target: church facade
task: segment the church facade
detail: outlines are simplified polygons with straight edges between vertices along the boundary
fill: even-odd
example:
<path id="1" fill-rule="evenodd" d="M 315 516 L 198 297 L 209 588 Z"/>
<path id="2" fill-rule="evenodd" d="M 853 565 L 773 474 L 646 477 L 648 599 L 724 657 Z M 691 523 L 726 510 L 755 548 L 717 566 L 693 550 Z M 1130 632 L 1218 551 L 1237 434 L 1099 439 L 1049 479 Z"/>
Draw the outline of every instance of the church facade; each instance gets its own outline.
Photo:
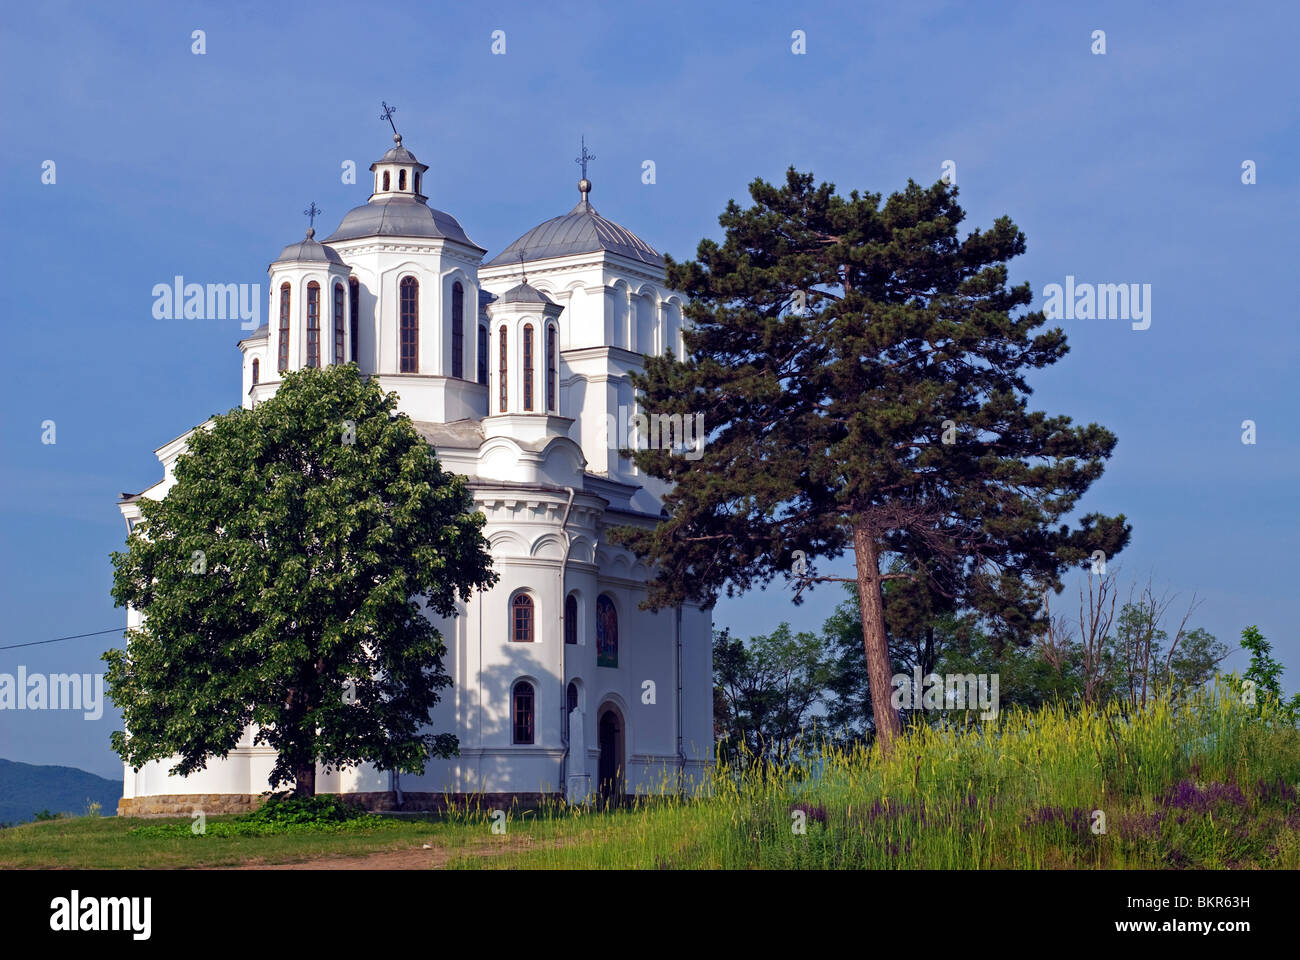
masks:
<path id="1" fill-rule="evenodd" d="M 368 202 L 350 211 L 330 236 L 291 243 L 271 265 L 268 322 L 238 343 L 242 356 L 242 403 L 248 407 L 274 394 L 285 371 L 351 361 L 392 393 L 448 470 L 463 475 L 480 511 L 499 583 L 461 603 L 453 619 L 435 621 L 447 643 L 446 669 L 454 681 L 432 713 L 431 730 L 457 734 L 460 756 L 431 760 L 422 777 L 361 768 L 318 772 L 317 791 L 358 795 L 372 807 L 434 808 L 448 798 L 622 795 L 685 789 L 701 782 L 712 759 L 712 609 L 693 605 L 653 612 L 639 609 L 651 573 L 637 557 L 606 539 L 610 527 L 657 522 L 664 487 L 617 453 L 636 405 L 629 374 L 648 356 L 669 348 L 682 357 L 682 296 L 666 288 L 663 259 L 635 234 L 598 214 L 591 202 L 584 147 L 578 205 L 528 231 L 490 260 L 454 217 L 431 206 L 422 191 L 427 170 L 394 133 L 394 146 L 372 165 L 373 189 Z M 236 749 L 187 778 L 168 775 L 168 761 L 126 770 L 121 812 L 143 814 L 244 809 L 268 784 L 275 753 L 247 731 Z M 118 503 L 129 527 L 140 517 L 139 500 L 165 496 L 188 433 L 157 449 L 164 475 L 159 483 Z M 128 609 L 128 627 L 140 624 L 140 612 Z"/>

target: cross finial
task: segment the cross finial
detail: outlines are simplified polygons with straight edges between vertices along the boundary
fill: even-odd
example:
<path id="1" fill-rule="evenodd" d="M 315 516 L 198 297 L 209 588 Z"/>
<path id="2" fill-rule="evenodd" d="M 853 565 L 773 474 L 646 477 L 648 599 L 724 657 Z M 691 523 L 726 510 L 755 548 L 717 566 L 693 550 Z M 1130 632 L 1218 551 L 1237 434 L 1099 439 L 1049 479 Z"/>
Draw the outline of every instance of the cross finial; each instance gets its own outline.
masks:
<path id="1" fill-rule="evenodd" d="M 314 217 L 321 214 L 323 211 L 312 201 L 309 206 L 309 208 L 303 211 L 303 215 L 309 216 L 309 228 L 314 230 Z"/>
<path id="2" fill-rule="evenodd" d="M 582 173 L 582 179 L 586 180 L 588 172 L 587 167 L 589 161 L 596 159 L 594 155 L 589 153 L 585 145 L 585 135 L 583 135 L 581 141 L 581 155 L 574 161 L 580 164 Z"/>
<path id="3" fill-rule="evenodd" d="M 526 270 L 524 264 L 524 256 L 521 249 L 518 254 L 521 270 L 522 283 L 527 285 Z"/>
<path id="4" fill-rule="evenodd" d="M 381 100 L 381 104 L 383 111 L 380 116 L 380 120 L 385 120 L 389 122 L 395 137 L 398 136 L 392 116 L 396 111 L 396 106 L 389 106 L 386 102 Z"/>

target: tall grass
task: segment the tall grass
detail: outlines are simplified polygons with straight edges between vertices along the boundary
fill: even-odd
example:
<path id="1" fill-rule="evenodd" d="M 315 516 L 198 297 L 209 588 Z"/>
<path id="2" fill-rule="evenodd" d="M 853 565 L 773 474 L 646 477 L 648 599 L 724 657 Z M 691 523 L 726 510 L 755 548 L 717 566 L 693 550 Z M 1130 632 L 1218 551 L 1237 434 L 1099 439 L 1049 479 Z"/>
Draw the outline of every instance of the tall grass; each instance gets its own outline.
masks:
<path id="1" fill-rule="evenodd" d="M 1271 708 L 1247 708 L 1231 690 L 1215 686 L 1180 701 L 1164 697 L 1135 712 L 1114 705 L 1092 710 L 1061 704 L 1031 712 L 1011 711 L 979 724 L 912 727 L 885 757 L 877 746 L 841 748 L 827 742 L 805 743 L 797 761 L 778 770 L 718 764 L 705 797 L 685 799 L 670 780 L 628 809 L 571 808 L 557 803 L 507 815 L 507 833 L 525 831 L 528 841 L 502 852 L 466 854 L 453 864 L 466 867 L 685 868 L 1032 868 L 1300 866 L 1300 733 Z M 468 805 L 452 814 L 468 828 L 486 829 L 488 812 Z"/>

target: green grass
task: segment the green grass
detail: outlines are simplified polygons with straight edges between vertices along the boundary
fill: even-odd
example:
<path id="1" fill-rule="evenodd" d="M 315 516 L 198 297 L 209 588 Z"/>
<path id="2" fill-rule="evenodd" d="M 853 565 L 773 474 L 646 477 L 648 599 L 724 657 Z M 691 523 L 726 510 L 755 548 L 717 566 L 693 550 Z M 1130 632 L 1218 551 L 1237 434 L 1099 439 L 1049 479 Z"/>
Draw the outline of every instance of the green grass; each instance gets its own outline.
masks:
<path id="1" fill-rule="evenodd" d="M 277 863 L 431 846 L 441 865 L 463 868 L 1047 868 L 1300 868 L 1300 733 L 1270 709 L 1246 709 L 1234 695 L 1215 689 L 1182 704 L 1162 700 L 1129 717 L 1115 706 L 1091 713 L 1061 706 L 1030 713 L 1004 712 L 996 721 L 978 727 L 910 730 L 887 759 L 877 750 L 810 749 L 802 764 L 775 776 L 718 768 L 708 796 L 687 800 L 666 789 L 628 808 L 586 809 L 553 804 L 507 811 L 505 835 L 495 834 L 489 811 L 473 805 L 435 817 L 361 820 L 320 829 L 301 824 L 251 830 L 241 818 L 209 818 L 207 835 L 192 835 L 189 821 L 82 818 L 23 825 L 0 832 L 0 866 L 136 867 L 221 866 L 256 860 Z"/>

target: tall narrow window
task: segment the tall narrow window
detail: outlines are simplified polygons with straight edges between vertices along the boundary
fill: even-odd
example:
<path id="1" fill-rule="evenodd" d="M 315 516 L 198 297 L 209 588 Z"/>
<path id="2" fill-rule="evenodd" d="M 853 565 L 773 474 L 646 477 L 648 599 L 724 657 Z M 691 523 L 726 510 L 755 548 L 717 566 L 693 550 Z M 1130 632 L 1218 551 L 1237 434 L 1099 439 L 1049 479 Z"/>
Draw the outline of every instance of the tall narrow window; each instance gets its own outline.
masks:
<path id="1" fill-rule="evenodd" d="M 489 347 L 489 334 L 487 326 L 479 325 L 478 331 L 477 374 L 478 383 L 486 385 L 488 381 Z"/>
<path id="2" fill-rule="evenodd" d="M 597 598 L 596 609 L 596 631 L 597 667 L 618 667 L 618 631 L 617 612 L 614 604 L 608 596 L 602 594 Z"/>
<path id="3" fill-rule="evenodd" d="M 505 413 L 507 409 L 508 394 L 507 385 L 507 327 L 503 324 L 499 330 L 499 413 Z"/>
<path id="4" fill-rule="evenodd" d="M 520 681 L 514 685 L 512 701 L 513 744 L 534 744 L 535 728 L 534 690 L 531 684 L 525 681 Z"/>
<path id="5" fill-rule="evenodd" d="M 344 364 L 345 348 L 345 325 L 344 302 L 344 290 L 342 284 L 336 284 L 334 288 L 333 309 L 334 337 L 334 365 L 340 365 Z"/>
<path id="6" fill-rule="evenodd" d="M 349 284 L 350 354 L 353 362 L 358 362 L 359 298 L 359 281 L 355 278 L 351 278 Z"/>
<path id="7" fill-rule="evenodd" d="M 463 321 L 464 305 L 464 289 L 460 281 L 453 283 L 451 303 L 452 319 L 451 325 L 452 337 L 452 377 L 463 378 L 464 374 L 463 354 L 464 350 L 464 325 Z"/>
<path id="8" fill-rule="evenodd" d="M 310 282 L 307 289 L 307 357 L 306 362 L 308 367 L 320 367 L 320 330 L 319 326 L 320 288 L 316 282 Z"/>
<path id="9" fill-rule="evenodd" d="M 288 369 L 290 321 L 290 286 L 287 282 L 280 287 L 280 316 L 278 354 L 278 370 L 281 374 Z"/>
<path id="10" fill-rule="evenodd" d="M 417 195 L 421 193 L 421 173 L 417 171 L 413 174 L 414 180 L 414 191 Z"/>
<path id="11" fill-rule="evenodd" d="M 547 365 L 547 384 L 546 388 L 547 404 L 547 410 L 553 413 L 556 409 L 557 393 L 557 376 L 556 329 L 554 325 L 547 325 L 546 345 Z"/>
<path id="12" fill-rule="evenodd" d="M 260 362 L 258 358 L 254 358 L 252 362 L 252 384 L 255 385 L 259 383 L 260 375 Z"/>
<path id="13" fill-rule="evenodd" d="M 524 326 L 523 337 L 523 410 L 528 411 L 533 411 L 533 345 L 534 333 L 532 325 L 528 324 Z"/>
<path id="14" fill-rule="evenodd" d="M 382 177 L 382 190 L 387 193 L 390 189 L 390 172 L 384 170 Z"/>
<path id="15" fill-rule="evenodd" d="M 511 642 L 530 643 L 534 641 L 534 633 L 533 602 L 530 596 L 524 593 L 519 593 L 511 602 L 512 619 Z"/>
<path id="16" fill-rule="evenodd" d="M 577 628 L 578 606 L 576 597 L 571 594 L 566 598 L 564 614 L 565 618 L 564 635 L 566 644 L 577 645 Z"/>
<path id="17" fill-rule="evenodd" d="M 400 281 L 400 373 L 418 373 L 418 283 L 414 277 L 407 276 Z"/>
<path id="18" fill-rule="evenodd" d="M 405 191 L 407 182 L 406 169 L 399 170 L 398 189 L 401 191 Z"/>

